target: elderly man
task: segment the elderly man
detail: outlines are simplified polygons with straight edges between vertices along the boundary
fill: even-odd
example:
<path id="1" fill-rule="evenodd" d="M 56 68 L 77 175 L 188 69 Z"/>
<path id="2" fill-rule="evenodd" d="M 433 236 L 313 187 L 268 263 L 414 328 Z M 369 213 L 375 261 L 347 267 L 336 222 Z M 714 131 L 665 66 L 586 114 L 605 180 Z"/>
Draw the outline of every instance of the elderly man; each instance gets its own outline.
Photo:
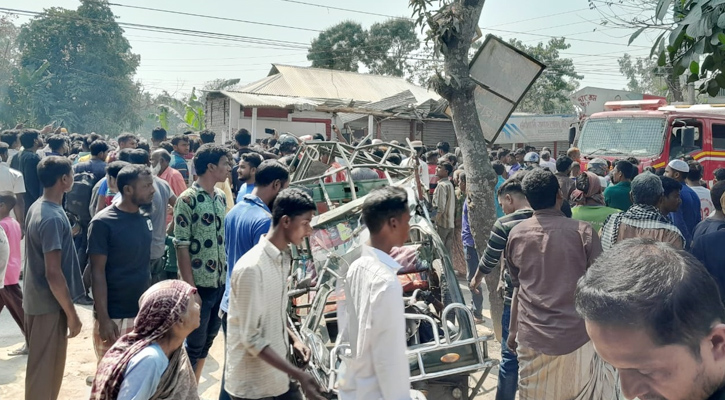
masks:
<path id="1" fill-rule="evenodd" d="M 721 303 L 717 285 L 699 262 L 692 256 L 665 243 L 640 238 L 623 241 L 597 259 L 578 283 L 575 298 L 576 309 L 585 321 L 586 329 L 600 357 L 618 370 L 622 393 L 625 398 L 685 400 L 725 400 L 725 309 Z"/>
<path id="2" fill-rule="evenodd" d="M 684 238 L 678 228 L 665 217 L 657 207 L 664 194 L 661 178 L 651 173 L 645 172 L 632 179 L 630 196 L 633 204 L 627 211 L 609 216 L 604 223 L 601 233 L 603 250 L 608 250 L 618 242 L 630 238 L 650 238 L 654 240 L 668 243 L 679 249 L 684 248 Z"/>
<path id="3" fill-rule="evenodd" d="M 157 149 L 151 155 L 151 160 L 152 170 L 155 175 L 161 179 L 167 182 L 176 196 L 179 196 L 187 189 L 185 181 L 181 173 L 177 170 L 173 168 L 170 168 L 171 156 L 165 149 Z"/>
<path id="4" fill-rule="evenodd" d="M 543 168 L 549 168 L 549 170 L 555 173 L 557 172 L 556 165 L 556 160 L 552 159 L 551 154 L 549 151 L 543 151 L 543 149 L 540 155 L 541 158 L 540 165 Z"/>

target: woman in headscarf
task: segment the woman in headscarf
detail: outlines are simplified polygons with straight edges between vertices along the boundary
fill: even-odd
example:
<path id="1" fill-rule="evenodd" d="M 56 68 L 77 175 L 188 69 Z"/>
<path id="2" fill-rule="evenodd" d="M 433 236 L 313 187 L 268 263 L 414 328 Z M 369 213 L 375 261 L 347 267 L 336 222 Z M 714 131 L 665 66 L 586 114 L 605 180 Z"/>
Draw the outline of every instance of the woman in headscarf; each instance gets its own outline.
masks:
<path id="1" fill-rule="evenodd" d="M 572 218 L 578 220 L 589 222 L 597 232 L 599 232 L 608 216 L 619 212 L 620 210 L 608 207 L 606 207 L 603 195 L 603 189 L 599 178 L 596 174 L 586 171 L 577 176 L 575 184 L 575 189 L 572 193 L 571 200 L 576 206 L 572 208 Z"/>
<path id="2" fill-rule="evenodd" d="M 196 289 L 182 280 L 166 280 L 152 285 L 140 298 L 140 310 L 136 318 L 133 332 L 122 336 L 105 355 L 98 366 L 91 393 L 91 400 L 158 400 L 162 399 L 199 400 L 195 377 L 183 344 L 186 337 L 200 325 L 200 308 L 195 297 Z"/>

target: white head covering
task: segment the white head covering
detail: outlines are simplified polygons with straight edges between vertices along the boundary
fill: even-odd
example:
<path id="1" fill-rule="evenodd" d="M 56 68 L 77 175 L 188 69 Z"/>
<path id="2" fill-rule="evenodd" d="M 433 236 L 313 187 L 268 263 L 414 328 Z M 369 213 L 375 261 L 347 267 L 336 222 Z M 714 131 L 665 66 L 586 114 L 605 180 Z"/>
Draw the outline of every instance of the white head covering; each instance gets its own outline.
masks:
<path id="1" fill-rule="evenodd" d="M 689 172 L 689 168 L 688 164 L 684 161 L 679 159 L 676 159 L 671 161 L 668 165 L 671 169 L 684 173 L 688 173 Z"/>

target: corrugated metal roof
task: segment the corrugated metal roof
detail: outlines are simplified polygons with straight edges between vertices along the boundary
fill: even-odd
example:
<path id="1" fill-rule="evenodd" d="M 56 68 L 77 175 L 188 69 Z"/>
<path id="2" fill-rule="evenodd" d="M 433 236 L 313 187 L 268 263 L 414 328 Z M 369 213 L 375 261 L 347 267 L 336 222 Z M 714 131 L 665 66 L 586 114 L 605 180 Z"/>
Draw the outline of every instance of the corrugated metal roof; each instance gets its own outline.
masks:
<path id="1" fill-rule="evenodd" d="M 395 95 L 405 91 L 410 91 L 418 104 L 432 99 L 437 101 L 440 97 L 436 93 L 408 82 L 403 78 L 315 68 L 274 64 L 269 76 L 242 88 L 239 91 L 252 93 L 325 99 L 352 99 L 356 101 L 376 102 Z"/>
<path id="2" fill-rule="evenodd" d="M 406 90 L 404 91 L 376 102 L 372 102 L 361 106 L 359 108 L 370 110 L 397 112 L 403 112 L 410 111 L 411 106 L 415 106 L 416 99 L 410 90 Z M 354 113 L 339 113 L 338 115 L 341 123 L 348 123 L 367 116 L 366 114 Z"/>
<path id="3" fill-rule="evenodd" d="M 284 108 L 297 105 L 310 105 L 315 106 L 323 104 L 323 101 L 301 97 L 296 97 L 280 96 L 261 94 L 249 93 L 233 91 L 220 91 L 218 92 L 234 100 L 244 107 L 273 107 Z"/>

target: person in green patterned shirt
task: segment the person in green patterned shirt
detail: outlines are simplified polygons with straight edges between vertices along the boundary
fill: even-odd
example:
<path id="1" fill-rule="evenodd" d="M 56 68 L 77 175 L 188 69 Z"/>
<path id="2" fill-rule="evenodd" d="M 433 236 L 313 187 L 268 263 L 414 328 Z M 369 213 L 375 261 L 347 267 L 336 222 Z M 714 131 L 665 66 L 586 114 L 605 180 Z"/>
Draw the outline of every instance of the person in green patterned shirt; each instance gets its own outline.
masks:
<path id="1" fill-rule="evenodd" d="M 232 155 L 223 147 L 212 144 L 205 144 L 197 151 L 193 160 L 198 178 L 191 186 L 180 195 L 174 208 L 174 241 L 180 278 L 196 288 L 201 306 L 201 325 L 187 337 L 185 346 L 198 382 L 208 352 L 221 326 L 219 309 L 225 288 L 226 272 L 226 264 L 223 221 L 226 214 L 226 199 L 223 191 L 214 187 L 217 183 L 225 181 L 231 170 Z"/>

